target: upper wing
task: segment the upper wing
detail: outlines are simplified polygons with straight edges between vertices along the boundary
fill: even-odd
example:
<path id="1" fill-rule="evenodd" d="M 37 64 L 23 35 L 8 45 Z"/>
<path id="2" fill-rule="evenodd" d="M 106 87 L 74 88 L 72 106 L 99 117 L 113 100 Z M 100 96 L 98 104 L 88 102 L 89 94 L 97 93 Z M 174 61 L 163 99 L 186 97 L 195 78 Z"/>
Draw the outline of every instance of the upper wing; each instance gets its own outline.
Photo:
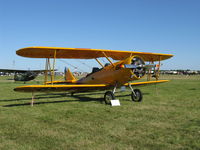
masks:
<path id="1" fill-rule="evenodd" d="M 21 56 L 35 58 L 55 58 L 53 57 L 60 58 L 64 58 L 83 59 L 91 59 L 101 57 L 105 57 L 105 55 L 115 60 L 121 60 L 134 55 L 141 56 L 144 60 L 145 61 L 156 61 L 168 59 L 172 57 L 174 55 L 168 54 L 151 53 L 141 52 L 128 51 L 112 50 L 97 49 L 81 48 L 70 48 L 52 47 L 28 47 L 26 48 L 18 49 L 16 53 Z"/>
<path id="2" fill-rule="evenodd" d="M 107 85 L 105 84 L 71 84 L 67 85 L 30 85 L 17 87 L 13 90 L 20 92 L 46 92 L 50 91 L 55 92 L 59 92 L 63 91 L 67 92 L 72 91 L 79 91 L 94 90 L 98 90 L 107 87 Z"/>
<path id="3" fill-rule="evenodd" d="M 17 72 L 18 73 L 24 73 L 28 71 L 29 70 L 23 70 L 9 69 L 0 69 L 0 72 L 13 73 Z"/>
<path id="4" fill-rule="evenodd" d="M 0 69 L 0 72 L 15 73 L 19 73 L 32 72 L 38 73 L 47 71 L 45 70 L 24 70 L 10 69 Z M 55 69 L 54 71 L 56 71 Z"/>
<path id="5" fill-rule="evenodd" d="M 156 81 L 152 81 L 140 82 L 136 82 L 123 84 L 126 86 L 130 85 L 135 86 L 147 85 L 160 83 L 169 82 L 169 80 L 158 80 Z"/>

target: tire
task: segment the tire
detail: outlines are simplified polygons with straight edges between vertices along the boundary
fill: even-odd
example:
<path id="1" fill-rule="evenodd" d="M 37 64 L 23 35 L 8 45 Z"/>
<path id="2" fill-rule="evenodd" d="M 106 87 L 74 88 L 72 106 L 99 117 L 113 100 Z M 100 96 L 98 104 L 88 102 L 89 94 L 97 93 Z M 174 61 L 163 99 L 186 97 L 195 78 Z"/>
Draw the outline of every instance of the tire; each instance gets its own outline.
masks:
<path id="1" fill-rule="evenodd" d="M 133 91 L 131 94 L 132 101 L 137 102 L 141 102 L 143 98 L 142 92 L 138 89 L 135 89 L 133 94 Z M 134 95 L 134 93 L 135 93 L 135 94 Z M 136 96 L 135 97 L 135 95 L 136 95 Z"/>
<path id="2" fill-rule="evenodd" d="M 105 104 L 110 105 L 111 105 L 111 100 L 115 99 L 115 98 L 114 94 L 110 91 L 107 91 L 104 95 L 104 100 Z"/>
<path id="3" fill-rule="evenodd" d="M 73 92 L 72 91 L 71 96 L 74 96 L 75 92 Z"/>

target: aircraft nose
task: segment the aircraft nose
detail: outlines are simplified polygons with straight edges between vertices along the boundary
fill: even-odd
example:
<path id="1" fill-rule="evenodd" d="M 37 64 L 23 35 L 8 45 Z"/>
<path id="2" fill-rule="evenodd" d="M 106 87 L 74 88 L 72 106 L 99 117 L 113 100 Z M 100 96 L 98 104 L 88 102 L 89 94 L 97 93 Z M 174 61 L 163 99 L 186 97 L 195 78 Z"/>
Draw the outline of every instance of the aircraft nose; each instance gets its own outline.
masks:
<path id="1" fill-rule="evenodd" d="M 146 71 L 145 63 L 143 59 L 139 57 L 134 57 L 131 62 L 131 65 L 137 66 L 133 68 L 132 69 L 133 72 L 137 78 L 141 78 L 145 75 Z"/>

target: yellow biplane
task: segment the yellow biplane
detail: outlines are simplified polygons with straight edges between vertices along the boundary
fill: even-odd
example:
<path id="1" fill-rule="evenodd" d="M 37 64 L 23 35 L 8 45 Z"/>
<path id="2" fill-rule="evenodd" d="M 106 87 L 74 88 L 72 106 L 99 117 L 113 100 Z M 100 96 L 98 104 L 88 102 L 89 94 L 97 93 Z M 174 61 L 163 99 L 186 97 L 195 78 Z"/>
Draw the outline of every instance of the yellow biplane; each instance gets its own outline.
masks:
<path id="1" fill-rule="evenodd" d="M 112 50 L 80 48 L 71 48 L 49 47 L 28 47 L 17 50 L 16 54 L 24 57 L 37 58 L 46 58 L 46 65 L 45 70 L 49 70 L 51 73 L 51 79 L 52 80 L 48 81 L 48 71 L 46 71 L 43 85 L 30 85 L 17 87 L 13 90 L 21 92 L 32 92 L 32 100 L 31 105 L 33 105 L 35 92 L 47 92 L 51 91 L 56 92 L 69 92 L 73 95 L 74 93 L 90 91 L 101 90 L 111 90 L 106 92 L 104 96 L 104 100 L 106 104 L 111 104 L 111 100 L 115 100 L 115 96 L 114 96 L 116 89 L 122 86 L 126 86 L 130 87 L 131 91 L 131 99 L 136 102 L 142 101 L 142 92 L 138 89 L 133 89 L 132 86 L 134 87 L 142 85 L 154 84 L 159 83 L 168 82 L 168 80 L 158 80 L 161 61 L 171 58 L 173 55 L 169 54 L 151 53 L 128 51 Z M 95 59 L 99 64 L 102 68 L 93 68 L 92 72 L 86 76 L 78 80 L 77 80 L 69 70 L 66 73 L 66 77 L 64 81 L 54 81 L 54 70 L 56 59 Z M 109 64 L 103 65 L 98 58 L 105 57 L 109 62 Z M 143 82 L 131 82 L 137 80 L 138 80 L 144 77 L 147 72 L 147 81 Z M 51 60 L 53 60 L 53 68 L 50 67 Z M 149 81 L 154 76 L 156 80 Z M 118 62 L 113 62 L 110 58 L 117 61 Z M 152 75 L 152 70 L 154 70 L 154 74 Z M 158 61 L 158 64 L 153 64 Z"/>

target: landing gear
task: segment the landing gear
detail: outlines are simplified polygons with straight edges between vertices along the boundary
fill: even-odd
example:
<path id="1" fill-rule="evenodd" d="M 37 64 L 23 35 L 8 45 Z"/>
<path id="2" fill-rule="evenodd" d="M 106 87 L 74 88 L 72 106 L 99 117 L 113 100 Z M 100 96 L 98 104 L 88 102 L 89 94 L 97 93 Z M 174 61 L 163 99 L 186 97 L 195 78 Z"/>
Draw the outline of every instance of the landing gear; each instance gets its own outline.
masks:
<path id="1" fill-rule="evenodd" d="M 107 91 L 104 96 L 104 100 L 105 104 L 111 105 L 111 100 L 115 99 L 115 97 L 113 93 L 114 92 L 108 91 Z"/>
<path id="2" fill-rule="evenodd" d="M 134 89 L 131 94 L 131 97 L 132 101 L 137 102 L 141 102 L 143 97 L 142 92 L 138 89 Z"/>
<path id="3" fill-rule="evenodd" d="M 130 86 L 132 85 L 130 83 L 129 86 L 132 92 L 131 93 L 131 98 L 133 102 L 141 102 L 143 98 L 142 92 L 138 89 L 134 89 Z M 115 99 L 115 95 L 114 94 L 116 90 L 116 86 L 117 87 L 116 85 L 111 93 L 111 91 L 107 91 L 104 95 L 104 100 L 105 104 L 110 105 L 111 105 L 111 100 L 114 100 Z"/>
<path id="4" fill-rule="evenodd" d="M 132 101 L 137 102 L 141 102 L 143 98 L 142 92 L 138 89 L 134 89 L 134 91 L 130 84 L 129 83 L 129 86 L 131 90 L 132 91 L 131 96 Z"/>

